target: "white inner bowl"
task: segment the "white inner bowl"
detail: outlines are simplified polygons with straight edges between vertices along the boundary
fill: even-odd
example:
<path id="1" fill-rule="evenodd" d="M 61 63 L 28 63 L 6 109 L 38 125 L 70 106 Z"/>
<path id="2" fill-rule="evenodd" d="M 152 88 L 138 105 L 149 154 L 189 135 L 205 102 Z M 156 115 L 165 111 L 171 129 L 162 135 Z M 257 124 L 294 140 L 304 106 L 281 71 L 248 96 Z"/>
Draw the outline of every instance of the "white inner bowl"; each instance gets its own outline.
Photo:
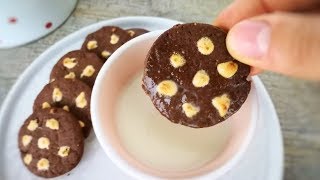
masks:
<path id="1" fill-rule="evenodd" d="M 141 179 L 167 178 L 171 179 L 180 178 L 203 177 L 212 179 L 220 177 L 229 170 L 233 168 L 235 164 L 239 161 L 246 150 L 248 145 L 252 138 L 258 117 L 257 97 L 255 87 L 253 85 L 246 101 L 237 113 L 227 120 L 231 127 L 231 134 L 229 138 L 228 143 L 223 150 L 217 157 L 200 167 L 183 171 L 167 170 L 160 170 L 145 164 L 132 155 L 124 146 L 119 136 L 116 123 L 116 108 L 122 92 L 127 86 L 130 81 L 139 73 L 143 72 L 145 58 L 153 42 L 165 31 L 161 30 L 151 32 L 140 36 L 128 42 L 122 46 L 114 53 L 109 58 L 100 71 L 93 89 L 91 103 L 91 111 L 93 127 L 96 134 L 97 138 L 103 149 L 111 160 L 121 169 L 133 177 Z M 147 144 L 141 148 L 148 148 Z"/>

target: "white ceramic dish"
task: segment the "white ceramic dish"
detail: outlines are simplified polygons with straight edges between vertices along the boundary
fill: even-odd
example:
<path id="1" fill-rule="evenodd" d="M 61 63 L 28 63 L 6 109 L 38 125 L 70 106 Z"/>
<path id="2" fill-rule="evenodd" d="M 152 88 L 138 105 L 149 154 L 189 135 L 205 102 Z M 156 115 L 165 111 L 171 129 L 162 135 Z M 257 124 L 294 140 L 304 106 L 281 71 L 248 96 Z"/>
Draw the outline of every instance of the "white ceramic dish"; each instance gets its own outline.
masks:
<path id="1" fill-rule="evenodd" d="M 77 0 L 34 0 L 23 1 L 17 0 L 0 0 L 0 28 L 0 48 L 9 48 L 17 46 L 22 45 L 35 40 L 51 32 L 60 26 L 69 16 L 71 14 L 77 3 Z"/>
<path id="2" fill-rule="evenodd" d="M 65 53 L 71 50 L 79 48 L 85 37 L 89 33 L 105 25 L 115 25 L 124 28 L 140 27 L 152 30 L 166 29 L 180 22 L 166 19 L 150 17 L 129 17 L 110 20 L 98 23 L 84 28 L 68 36 L 51 47 L 38 57 L 25 71 L 19 78 L 16 83 L 12 88 L 2 106 L 0 113 L 0 142 L 2 146 L 0 153 L 0 179 L 38 179 L 25 168 L 20 159 L 20 155 L 17 146 L 17 133 L 22 123 L 25 119 L 32 111 L 32 105 L 36 96 L 42 88 L 48 81 L 51 69 L 58 59 Z M 278 119 L 271 101 L 264 87 L 259 78 L 255 77 L 254 78 L 258 96 L 258 106 L 264 108 L 260 108 L 259 119 L 254 137 L 243 157 L 233 169 L 227 172 L 221 179 L 260 180 L 277 180 L 282 178 L 283 158 L 283 151 L 282 138 Z M 86 141 L 84 155 L 80 163 L 76 168 L 66 175 L 61 176 L 55 179 L 131 179 L 111 162 L 101 148 L 93 132 L 89 137 Z"/>

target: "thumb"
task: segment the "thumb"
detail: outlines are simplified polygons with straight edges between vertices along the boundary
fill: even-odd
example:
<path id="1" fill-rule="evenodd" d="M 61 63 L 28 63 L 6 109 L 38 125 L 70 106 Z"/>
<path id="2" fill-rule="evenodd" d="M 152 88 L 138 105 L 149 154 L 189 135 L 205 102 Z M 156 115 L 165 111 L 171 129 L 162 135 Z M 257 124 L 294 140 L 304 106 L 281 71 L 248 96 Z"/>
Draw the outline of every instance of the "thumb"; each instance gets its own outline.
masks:
<path id="1" fill-rule="evenodd" d="M 275 13 L 255 17 L 240 22 L 231 28 L 228 34 L 226 42 L 229 53 L 236 59 L 251 66 L 284 74 L 297 77 L 314 80 L 320 80 L 320 15 L 312 14 Z"/>

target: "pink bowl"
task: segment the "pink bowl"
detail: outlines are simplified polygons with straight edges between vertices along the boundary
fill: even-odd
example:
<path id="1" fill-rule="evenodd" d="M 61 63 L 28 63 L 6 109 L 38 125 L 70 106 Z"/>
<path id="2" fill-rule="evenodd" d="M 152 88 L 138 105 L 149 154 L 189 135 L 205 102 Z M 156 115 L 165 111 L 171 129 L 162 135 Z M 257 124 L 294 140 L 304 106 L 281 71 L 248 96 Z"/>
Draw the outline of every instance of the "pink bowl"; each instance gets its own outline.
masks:
<path id="1" fill-rule="evenodd" d="M 143 70 L 145 57 L 153 43 L 164 31 L 159 31 L 154 31 L 138 37 L 125 44 L 114 53 L 111 56 L 101 69 L 93 89 L 91 104 L 91 111 L 94 130 L 101 146 L 111 160 L 122 170 L 132 176 L 139 179 L 151 179 L 164 178 L 169 179 L 202 177 L 201 178 L 215 179 L 220 177 L 228 171 L 234 168 L 241 158 L 247 149 L 247 147 L 253 136 L 256 125 L 258 110 L 255 86 L 253 86 L 246 101 L 238 112 L 227 120 L 231 122 L 232 131 L 231 136 L 227 146 L 219 156 L 202 167 L 186 171 L 162 171 L 149 167 L 138 161 L 128 153 L 121 143 L 115 127 L 115 106 L 122 90 L 133 76 Z"/>

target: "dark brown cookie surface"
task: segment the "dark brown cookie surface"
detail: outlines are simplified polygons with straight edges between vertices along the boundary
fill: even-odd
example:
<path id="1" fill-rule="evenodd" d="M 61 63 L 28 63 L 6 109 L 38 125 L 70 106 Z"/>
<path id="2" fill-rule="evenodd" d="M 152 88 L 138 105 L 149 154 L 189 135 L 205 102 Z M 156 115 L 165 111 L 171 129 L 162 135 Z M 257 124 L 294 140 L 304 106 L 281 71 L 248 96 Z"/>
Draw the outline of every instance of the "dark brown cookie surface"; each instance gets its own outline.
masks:
<path id="1" fill-rule="evenodd" d="M 39 176 L 48 178 L 51 177 L 55 177 L 66 173 L 74 168 L 79 162 L 82 156 L 84 147 L 84 141 L 81 129 L 75 118 L 72 114 L 61 109 L 54 109 L 50 109 L 40 110 L 35 112 L 29 116 L 20 129 L 18 137 L 18 143 L 24 165 L 33 173 Z"/>
<path id="2" fill-rule="evenodd" d="M 154 105 L 159 111 L 164 116 L 172 122 L 182 124 L 191 127 L 198 128 L 211 126 L 223 121 L 240 109 L 241 105 L 245 102 L 251 87 L 251 83 L 246 80 L 250 70 L 250 67 L 234 59 L 227 51 L 225 42 L 226 34 L 225 32 L 211 25 L 190 23 L 190 24 L 177 25 L 162 34 L 155 42 L 150 50 L 146 60 L 143 81 L 143 88 L 150 97 Z"/>
<path id="3" fill-rule="evenodd" d="M 144 29 L 138 28 L 131 28 L 133 29 L 128 29 L 126 30 L 128 34 L 129 34 L 131 38 L 129 39 L 132 39 L 148 32 L 150 31 Z"/>
<path id="4" fill-rule="evenodd" d="M 53 68 L 51 72 L 50 79 L 64 78 L 69 79 L 73 79 L 75 78 L 80 80 L 84 82 L 91 87 L 93 87 L 96 77 L 101 68 L 103 64 L 100 59 L 95 53 L 91 53 L 84 51 L 79 50 L 75 50 L 67 53 L 61 58 L 60 59 Z"/>
<path id="5" fill-rule="evenodd" d="M 82 46 L 82 50 L 86 50 L 87 51 L 96 53 L 103 61 L 106 61 L 110 55 L 122 45 L 130 39 L 130 35 L 124 30 L 118 27 L 112 26 L 106 26 L 90 34 L 86 37 L 85 41 Z"/>
<path id="6" fill-rule="evenodd" d="M 84 135 L 86 138 L 89 134 L 92 126 L 91 121 L 90 109 L 91 89 L 89 86 L 79 80 L 75 79 L 69 79 L 59 78 L 54 81 L 46 85 L 39 94 L 36 99 L 33 107 L 34 111 L 39 111 L 37 110 L 53 107 L 59 107 L 71 112 L 75 115 L 78 120 L 81 127 L 83 128 Z"/>

